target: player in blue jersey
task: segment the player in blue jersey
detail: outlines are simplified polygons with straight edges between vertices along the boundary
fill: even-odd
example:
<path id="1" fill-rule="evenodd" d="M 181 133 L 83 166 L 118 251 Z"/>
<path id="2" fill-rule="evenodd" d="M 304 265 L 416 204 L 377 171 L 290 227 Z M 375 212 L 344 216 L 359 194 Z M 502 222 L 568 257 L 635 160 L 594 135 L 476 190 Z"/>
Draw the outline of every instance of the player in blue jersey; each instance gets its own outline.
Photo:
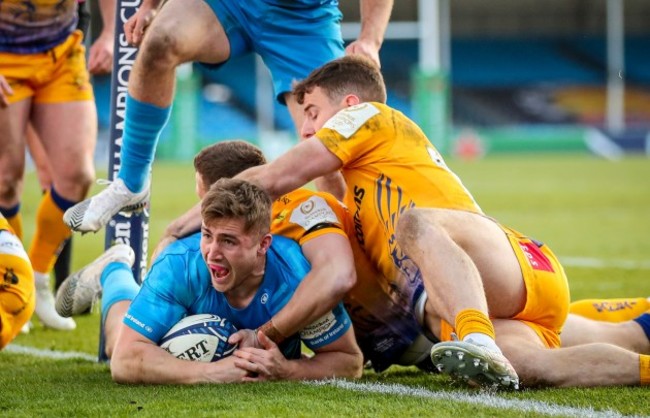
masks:
<path id="1" fill-rule="evenodd" d="M 105 326 L 107 355 L 111 358 L 111 367 L 114 380 L 122 382 L 173 383 L 225 382 L 277 379 L 314 379 L 330 377 L 357 377 L 361 374 L 362 356 L 355 342 L 349 317 L 341 305 L 287 339 L 279 347 L 262 332 L 256 332 L 261 348 L 245 347 L 235 351 L 233 355 L 214 363 L 191 363 L 177 359 L 157 345 L 163 335 L 185 315 L 208 313 L 226 317 L 239 329 L 256 329 L 265 323 L 287 303 L 310 267 L 296 243 L 286 238 L 270 235 L 271 201 L 267 194 L 252 184 L 238 180 L 224 179 L 212 186 L 202 202 L 202 232 L 173 243 L 156 259 L 141 289 L 136 285 L 129 266 L 133 259 L 129 246 L 121 245 L 112 248 L 90 266 L 65 281 L 57 297 L 58 307 L 67 306 L 72 314 L 87 307 L 103 285 L 102 316 Z M 314 357 L 300 356 L 300 342 L 314 351 Z"/>
<path id="2" fill-rule="evenodd" d="M 277 101 L 286 104 L 297 128 L 302 125 L 302 113 L 291 92 L 292 83 L 307 76 L 311 70 L 346 53 L 366 55 L 379 64 L 378 54 L 392 8 L 393 0 L 361 0 L 361 32 L 358 39 L 344 50 L 340 28 L 341 14 L 338 8 L 338 0 L 253 0 L 239 1 L 217 0 L 169 0 L 161 7 L 162 0 L 143 0 L 137 12 L 125 25 L 126 40 L 136 45 L 142 44 L 130 75 L 120 167 L 116 180 L 99 194 L 80 203 L 67 211 L 64 221 L 74 230 L 83 232 L 98 231 L 122 208 L 140 205 L 146 202 L 149 192 L 148 178 L 159 136 L 169 117 L 174 92 L 175 68 L 185 62 L 196 61 L 210 69 L 215 69 L 232 57 L 254 52 L 259 54 L 271 72 Z"/>

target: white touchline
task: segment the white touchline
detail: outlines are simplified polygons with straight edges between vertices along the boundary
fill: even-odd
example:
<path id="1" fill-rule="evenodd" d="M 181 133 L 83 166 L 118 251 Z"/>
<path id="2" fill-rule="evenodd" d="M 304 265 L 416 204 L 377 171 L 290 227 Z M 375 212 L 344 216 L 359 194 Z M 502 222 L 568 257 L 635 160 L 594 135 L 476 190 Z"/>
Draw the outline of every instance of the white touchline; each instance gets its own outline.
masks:
<path id="1" fill-rule="evenodd" d="M 311 385 L 322 386 L 326 385 L 355 391 L 416 397 L 455 402 L 459 402 L 506 410 L 512 410 L 524 412 L 532 412 L 551 416 L 607 418 L 624 417 L 619 413 L 611 410 L 597 411 L 591 408 L 580 408 L 547 403 L 533 400 L 506 399 L 490 394 L 479 392 L 475 394 L 453 391 L 442 391 L 436 392 L 421 388 L 395 384 L 369 383 L 358 383 L 335 379 L 323 381 L 310 381 L 305 383 Z"/>
<path id="2" fill-rule="evenodd" d="M 59 360 L 72 359 L 78 359 L 96 362 L 98 358 L 87 353 L 70 351 L 62 351 L 43 349 L 15 344 L 10 344 L 3 350 L 11 353 L 24 354 L 37 357 Z"/>
<path id="3" fill-rule="evenodd" d="M 637 269 L 650 270 L 650 261 L 638 261 L 614 259 L 612 260 L 584 257 L 559 257 L 563 266 L 568 267 L 600 268 L 614 268 L 634 270 Z"/>

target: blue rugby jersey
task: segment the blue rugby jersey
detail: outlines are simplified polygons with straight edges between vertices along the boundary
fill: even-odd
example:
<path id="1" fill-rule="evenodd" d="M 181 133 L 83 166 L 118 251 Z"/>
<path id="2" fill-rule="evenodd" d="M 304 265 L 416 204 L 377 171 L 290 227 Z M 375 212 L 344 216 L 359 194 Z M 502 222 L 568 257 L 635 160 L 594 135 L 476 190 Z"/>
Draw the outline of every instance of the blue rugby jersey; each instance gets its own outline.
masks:
<path id="1" fill-rule="evenodd" d="M 267 255 L 264 278 L 251 303 L 243 309 L 232 308 L 224 295 L 213 288 L 209 272 L 200 252 L 200 232 L 172 244 L 161 254 L 151 268 L 140 291 L 132 303 L 123 322 L 147 338 L 158 343 L 170 328 L 186 315 L 209 313 L 228 318 L 239 329 L 254 329 L 265 323 L 287 304 L 300 282 L 311 268 L 297 244 L 292 240 L 275 235 Z M 310 349 L 316 349 L 335 341 L 349 329 L 352 321 L 340 303 L 334 310 L 303 330 L 299 335 L 294 336 L 281 347 L 287 357 L 295 357 L 299 352 L 301 339 Z"/>

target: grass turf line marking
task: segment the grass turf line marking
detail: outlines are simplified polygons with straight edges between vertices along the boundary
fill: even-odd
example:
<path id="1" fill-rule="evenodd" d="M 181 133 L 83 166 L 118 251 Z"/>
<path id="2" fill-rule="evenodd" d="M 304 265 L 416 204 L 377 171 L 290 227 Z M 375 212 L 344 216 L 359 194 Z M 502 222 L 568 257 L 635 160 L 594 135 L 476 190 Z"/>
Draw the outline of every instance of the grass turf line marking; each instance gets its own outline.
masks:
<path id="1" fill-rule="evenodd" d="M 10 353 L 23 354 L 32 356 L 57 360 L 78 359 L 97 362 L 97 357 L 87 353 L 70 351 L 63 351 L 40 349 L 34 347 L 18 345 L 19 344 L 10 344 L 2 350 Z"/>
<path id="2" fill-rule="evenodd" d="M 607 418 L 624 417 L 619 413 L 611 410 L 597 411 L 591 408 L 584 408 L 565 406 L 532 400 L 507 399 L 485 393 L 469 394 L 463 392 L 447 391 L 434 392 L 426 389 L 395 384 L 369 383 L 358 383 L 337 379 L 333 380 L 304 382 L 309 385 L 320 386 L 331 386 L 355 391 L 416 397 L 453 402 L 460 402 L 475 405 L 506 410 L 514 410 L 524 412 L 533 412 L 553 416 L 561 416 L 581 418 L 587 417 L 600 418 Z"/>
<path id="3" fill-rule="evenodd" d="M 650 261 L 613 260 L 607 260 L 585 257 L 559 257 L 562 265 L 572 267 L 597 268 L 597 269 L 604 268 L 616 268 L 632 270 L 641 269 L 646 270 L 650 270 Z"/>

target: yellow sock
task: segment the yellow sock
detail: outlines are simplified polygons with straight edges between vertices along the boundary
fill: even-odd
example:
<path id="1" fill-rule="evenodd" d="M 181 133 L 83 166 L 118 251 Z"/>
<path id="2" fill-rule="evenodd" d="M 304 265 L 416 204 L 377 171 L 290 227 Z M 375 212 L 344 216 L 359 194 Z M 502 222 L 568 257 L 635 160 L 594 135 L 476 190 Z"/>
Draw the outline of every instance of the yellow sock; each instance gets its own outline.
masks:
<path id="1" fill-rule="evenodd" d="M 494 340 L 495 338 L 495 333 L 493 325 L 487 315 L 480 311 L 475 309 L 464 309 L 456 316 L 455 323 L 455 327 L 457 335 L 460 340 L 463 340 L 465 336 L 471 333 L 479 333 L 484 334 L 490 337 Z"/>
<path id="2" fill-rule="evenodd" d="M 51 195 L 51 191 L 47 191 L 42 198 L 37 212 L 36 221 L 36 230 L 29 251 L 29 256 L 35 272 L 44 273 L 51 271 L 64 242 L 71 236 L 71 231 L 67 225 L 63 222 L 63 216 L 64 212 L 54 201 Z"/>
<path id="3" fill-rule="evenodd" d="M 650 355 L 640 355 L 639 359 L 640 369 L 640 385 L 650 385 Z"/>
<path id="4" fill-rule="evenodd" d="M 1 215 L 0 216 L 0 230 L 7 230 L 13 234 L 15 235 L 15 233 L 12 227 L 9 223 L 8 220 Z"/>
<path id="5" fill-rule="evenodd" d="M 643 298 L 620 298 L 618 299 L 595 299 L 581 300 L 571 303 L 570 308 L 570 313 L 596 320 L 611 322 L 622 322 L 634 319 L 650 309 L 650 300 Z"/>
<path id="6" fill-rule="evenodd" d="M 20 212 L 19 212 L 14 215 L 10 217 L 7 217 L 6 219 L 8 223 L 11 227 L 15 235 L 22 241 L 23 235 L 22 216 Z"/>

